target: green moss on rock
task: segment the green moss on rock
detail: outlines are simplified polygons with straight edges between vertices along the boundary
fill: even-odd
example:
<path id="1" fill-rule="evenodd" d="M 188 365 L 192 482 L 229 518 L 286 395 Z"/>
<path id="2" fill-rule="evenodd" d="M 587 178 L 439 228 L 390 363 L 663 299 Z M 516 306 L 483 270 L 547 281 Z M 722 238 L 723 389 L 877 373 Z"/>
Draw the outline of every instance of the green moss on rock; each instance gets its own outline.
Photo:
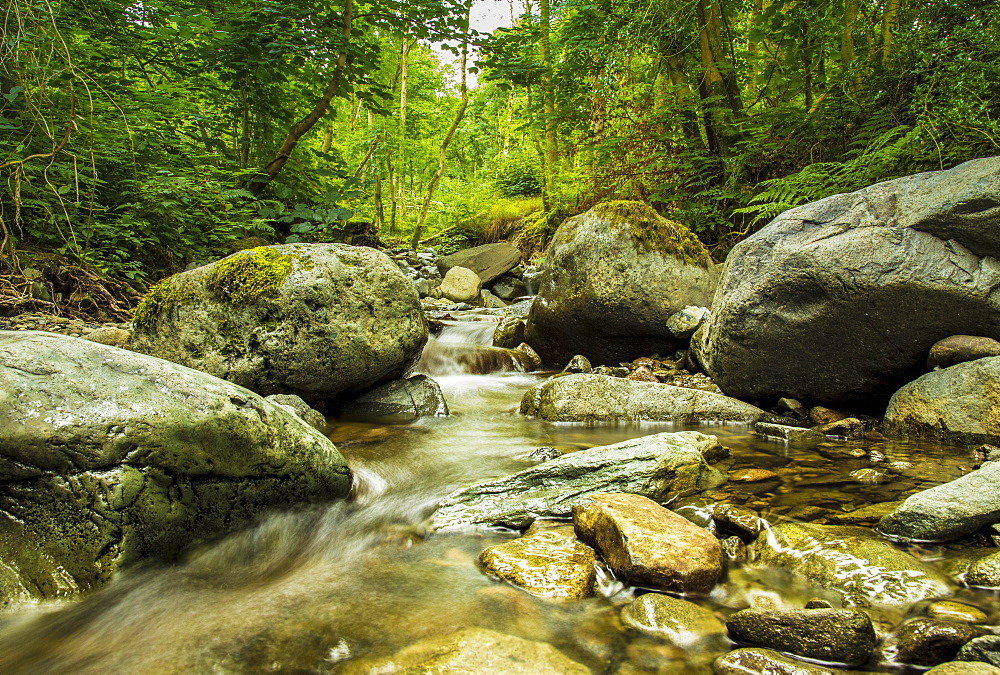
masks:
<path id="1" fill-rule="evenodd" d="M 255 299 L 265 295 L 275 293 L 293 269 L 294 256 L 282 254 L 272 248 L 264 247 L 256 247 L 233 255 L 218 262 L 207 278 L 207 286 L 220 296 L 233 302 L 243 302 Z"/>
<path id="2" fill-rule="evenodd" d="M 687 263 L 707 268 L 713 263 L 709 250 L 688 228 L 681 224 L 662 217 L 649 205 L 641 202 L 621 200 L 598 204 L 592 209 L 594 214 L 622 230 L 627 231 L 635 242 L 646 252 L 655 252 L 666 255 L 681 256 Z"/>
<path id="3" fill-rule="evenodd" d="M 175 274 L 159 282 L 150 289 L 134 311 L 132 322 L 135 328 L 143 329 L 151 326 L 163 313 L 167 312 L 173 307 L 193 300 L 195 295 L 193 290 L 179 287 L 175 282 L 178 275 Z"/>

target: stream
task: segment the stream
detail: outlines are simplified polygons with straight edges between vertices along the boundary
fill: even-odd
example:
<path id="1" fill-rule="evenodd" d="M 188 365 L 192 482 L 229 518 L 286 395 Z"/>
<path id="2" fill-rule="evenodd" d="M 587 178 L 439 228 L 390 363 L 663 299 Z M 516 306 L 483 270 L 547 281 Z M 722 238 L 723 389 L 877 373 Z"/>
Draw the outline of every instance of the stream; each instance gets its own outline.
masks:
<path id="1" fill-rule="evenodd" d="M 517 414 L 522 394 L 548 374 L 503 371 L 482 375 L 468 373 L 477 353 L 488 353 L 492 322 L 454 322 L 428 344 L 420 369 L 440 382 L 452 415 L 392 426 L 353 422 L 337 423 L 330 434 L 356 474 L 351 501 L 273 513 L 246 528 L 191 548 L 177 564 L 148 563 L 130 569 L 104 588 L 79 600 L 48 602 L 19 610 L 0 622 L 0 673 L 319 673 L 362 672 L 365 660 L 385 657 L 421 639 L 474 625 L 549 643 L 597 673 L 710 673 L 715 653 L 684 652 L 622 629 L 616 613 L 637 591 L 604 574 L 597 597 L 571 602 L 540 599 L 483 575 L 475 561 L 482 549 L 518 535 L 504 530 L 443 531 L 428 535 L 425 526 L 437 502 L 454 490 L 537 464 L 529 453 L 542 445 L 570 451 L 686 427 L 717 435 L 733 452 L 731 471 L 757 467 L 778 473 L 780 480 L 730 484 L 669 506 L 704 526 L 708 521 L 703 506 L 717 500 L 747 505 L 774 523 L 781 519 L 836 523 L 840 514 L 876 502 L 890 501 L 956 477 L 973 463 L 967 448 L 896 442 L 869 443 L 832 441 L 808 449 L 754 437 L 744 425 L 683 427 L 662 423 L 603 425 L 553 424 Z M 762 599 L 776 607 L 797 607 L 820 591 L 773 573 L 731 567 L 726 581 L 700 603 L 724 615 Z M 962 590 L 958 597 L 993 615 L 1000 605 L 985 591 Z M 927 546 L 916 553 L 941 565 L 961 553 L 960 547 Z M 487 354 L 488 363 L 503 361 Z"/>

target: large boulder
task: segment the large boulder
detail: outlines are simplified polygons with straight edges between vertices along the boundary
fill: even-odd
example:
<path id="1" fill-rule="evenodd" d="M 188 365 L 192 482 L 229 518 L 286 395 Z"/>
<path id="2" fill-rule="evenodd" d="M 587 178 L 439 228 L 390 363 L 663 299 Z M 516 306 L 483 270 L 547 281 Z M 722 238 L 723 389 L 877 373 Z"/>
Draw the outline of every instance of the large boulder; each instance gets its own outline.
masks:
<path id="1" fill-rule="evenodd" d="M 522 529 L 531 524 L 538 517 L 569 517 L 573 505 L 584 502 L 590 495 L 613 492 L 628 492 L 663 501 L 675 496 L 691 495 L 724 483 L 727 476 L 709 464 L 727 456 L 728 452 L 714 436 L 689 431 L 656 434 L 609 445 L 569 453 L 509 476 L 458 490 L 443 500 L 433 519 L 435 527 L 499 525 Z"/>
<path id="2" fill-rule="evenodd" d="M 886 427 L 898 433 L 912 433 L 916 435 L 938 435 L 953 440 L 976 441 L 1000 441 L 1000 356 L 968 361 L 928 373 L 905 385 L 892 396 L 885 413 Z"/>
<path id="3" fill-rule="evenodd" d="M 746 423 L 770 419 L 774 416 L 748 403 L 716 393 L 664 384 L 638 381 L 596 374 L 574 374 L 550 379 L 525 393 L 520 408 L 521 414 L 538 417 L 550 421 L 606 422 L 654 420 L 688 424 L 722 421 Z"/>
<path id="4" fill-rule="evenodd" d="M 418 359 L 428 332 L 417 294 L 409 280 L 387 256 L 373 249 L 336 244 L 291 244 L 250 249 L 167 279 L 151 289 L 135 312 L 132 349 L 210 373 L 262 394 L 295 394 L 308 401 L 330 398 L 344 392 L 358 392 L 403 375 Z"/>
<path id="5" fill-rule="evenodd" d="M 487 285 L 494 280 L 511 270 L 518 265 L 521 259 L 520 251 L 516 247 L 503 242 L 499 242 L 462 250 L 439 259 L 437 266 L 442 275 L 446 275 L 448 271 L 455 267 L 462 267 L 473 271 L 478 275 L 483 285 Z"/>
<path id="6" fill-rule="evenodd" d="M 886 400 L 899 386 L 921 374 L 929 348 L 945 336 L 964 334 L 1000 338 L 1000 266 L 1000 157 L 969 161 L 948 171 L 929 172 L 874 185 L 853 193 L 837 195 L 787 211 L 730 251 L 698 352 L 702 364 L 726 394 L 750 400 L 785 397 L 840 404 L 870 404 Z"/>
<path id="7" fill-rule="evenodd" d="M 190 541 L 227 529 L 270 507 L 321 501 L 347 495 L 351 483 L 348 468 L 334 445 L 301 418 L 234 384 L 167 361 L 74 338 L 45 333 L 0 331 L 0 520 L 0 602 L 31 597 L 58 597 L 98 586 L 122 566 L 148 556 L 171 557 Z"/>
<path id="8" fill-rule="evenodd" d="M 663 218 L 649 206 L 639 202 L 617 201 L 597 205 L 588 212 L 566 220 L 555 232 L 547 252 L 544 271 L 528 323 L 526 339 L 550 365 L 563 366 L 573 355 L 582 354 L 596 364 L 614 364 L 658 352 L 669 353 L 681 344 L 667 327 L 667 319 L 688 305 L 709 306 L 717 277 L 708 249 L 683 225 Z"/>
<path id="9" fill-rule="evenodd" d="M 903 541 L 949 541 L 972 533 L 980 528 L 1000 521 L 1000 495 L 996 489 L 1000 476 L 1000 462 L 986 462 L 982 467 L 956 479 L 910 495 L 892 512 L 881 519 L 878 526 L 879 531 L 891 538 Z"/>

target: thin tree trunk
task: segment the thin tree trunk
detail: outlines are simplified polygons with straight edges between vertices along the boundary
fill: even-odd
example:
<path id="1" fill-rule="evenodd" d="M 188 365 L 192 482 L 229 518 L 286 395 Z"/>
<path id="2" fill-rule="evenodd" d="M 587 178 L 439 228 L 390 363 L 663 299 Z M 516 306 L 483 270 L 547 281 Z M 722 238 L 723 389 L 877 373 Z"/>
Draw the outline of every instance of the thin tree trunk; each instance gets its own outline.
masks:
<path id="1" fill-rule="evenodd" d="M 408 60 L 409 54 L 415 42 L 403 38 L 401 46 L 399 122 L 398 144 L 401 160 L 405 151 L 407 105 L 408 73 Z M 396 175 L 396 187 L 398 191 L 398 195 L 395 201 L 398 211 L 398 221 L 401 226 L 405 226 L 407 211 L 405 170 L 403 175 Z M 401 165 L 401 170 L 405 164 L 405 160 Z"/>
<path id="2" fill-rule="evenodd" d="M 324 129 L 321 147 L 321 153 L 328 153 L 332 147 L 333 129 L 333 124 L 328 124 Z"/>
<path id="3" fill-rule="evenodd" d="M 381 136 L 376 136 L 373 140 L 366 154 L 360 163 L 353 175 L 356 178 L 360 177 L 366 166 L 372 157 L 381 140 Z"/>
<path id="4" fill-rule="evenodd" d="M 462 46 L 460 65 L 461 72 L 460 89 L 460 103 L 454 118 L 441 143 L 439 151 L 438 166 L 428 186 L 411 242 L 411 248 L 416 249 L 422 235 L 430 204 L 437 186 L 443 176 L 446 167 L 448 147 L 463 118 L 468 105 L 467 71 L 468 37 L 467 33 Z M 465 21 L 466 31 L 469 23 L 469 10 L 467 10 Z"/>
<path id="5" fill-rule="evenodd" d="M 249 191 L 256 196 L 261 194 L 268 183 L 280 173 L 300 140 L 323 116 L 328 109 L 332 100 L 339 90 L 343 78 L 347 60 L 347 45 L 350 41 L 353 22 L 353 0 L 345 0 L 342 35 L 345 43 L 338 56 L 332 76 L 319 100 L 311 112 L 294 126 L 286 136 L 276 156 L 262 170 L 260 178 L 250 183 Z"/>
<path id="6" fill-rule="evenodd" d="M 554 94 L 552 84 L 552 62 L 550 50 L 550 32 L 551 16 L 549 0 L 539 0 L 539 7 L 540 17 L 539 52 L 541 57 L 543 69 L 541 81 L 541 94 L 544 117 L 544 138 L 545 142 L 544 165 L 545 187 L 543 191 L 546 211 L 548 209 L 552 191 L 554 187 L 558 157 L 557 135 Z"/>
<path id="7" fill-rule="evenodd" d="M 390 200 L 390 209 L 389 234 L 395 234 L 397 227 L 397 213 L 398 209 L 394 166 L 392 162 L 391 152 L 386 157 L 388 185 Z"/>
<path id="8" fill-rule="evenodd" d="M 886 4 L 882 19 L 881 26 L 882 47 L 881 62 L 883 67 L 888 66 L 892 58 L 894 50 L 894 32 L 897 27 L 898 20 L 898 16 L 901 10 L 902 0 L 886 0 Z"/>

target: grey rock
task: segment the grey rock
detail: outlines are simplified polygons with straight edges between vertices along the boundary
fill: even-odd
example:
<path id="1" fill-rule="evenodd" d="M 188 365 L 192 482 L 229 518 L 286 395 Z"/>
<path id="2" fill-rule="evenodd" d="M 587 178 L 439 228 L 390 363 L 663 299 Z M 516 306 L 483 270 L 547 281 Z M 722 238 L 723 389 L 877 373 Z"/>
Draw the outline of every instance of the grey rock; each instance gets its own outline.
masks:
<path id="1" fill-rule="evenodd" d="M 511 300 L 526 294 L 526 288 L 524 282 L 514 277 L 505 275 L 500 277 L 493 283 L 492 292 L 499 297 L 505 300 Z"/>
<path id="2" fill-rule="evenodd" d="M 692 602 L 658 593 L 648 593 L 641 596 L 622 609 L 621 614 L 622 623 L 640 632 L 665 641 L 670 644 L 686 650 L 707 650 L 724 648 L 728 644 L 725 625 L 710 611 Z"/>
<path id="3" fill-rule="evenodd" d="M 871 620 L 866 613 L 854 610 L 828 609 L 811 609 L 769 610 L 745 609 L 732 614 L 727 621 L 728 634 L 735 642 L 761 646 L 824 662 L 855 666 L 866 662 L 877 643 L 877 637 Z"/>
<path id="4" fill-rule="evenodd" d="M 785 441 L 797 443 L 808 443 L 823 442 L 827 440 L 825 435 L 821 432 L 813 429 L 798 427 L 762 422 L 759 422 L 754 425 L 754 430 L 757 435 L 766 438 L 774 438 Z"/>
<path id="5" fill-rule="evenodd" d="M 313 408 L 300 397 L 294 395 L 280 394 L 265 397 L 266 400 L 275 405 L 281 406 L 293 413 L 308 424 L 322 433 L 326 433 L 327 425 L 325 416 Z"/>
<path id="6" fill-rule="evenodd" d="M 551 379 L 527 392 L 523 397 L 520 410 L 525 415 L 540 417 L 549 421 L 580 421 L 593 422 L 659 420 L 681 423 L 694 423 L 710 421 L 752 422 L 771 417 L 768 413 L 747 403 L 719 394 L 664 384 L 636 381 L 595 374 L 576 374 Z"/>
<path id="7" fill-rule="evenodd" d="M 708 464 L 722 458 L 727 452 L 714 437 L 695 432 L 657 434 L 610 445 L 569 453 L 504 478 L 475 485 L 456 491 L 443 500 L 433 518 L 434 527 L 501 525 L 522 529 L 540 517 L 569 517 L 573 505 L 583 503 L 589 495 L 612 492 L 629 492 L 662 501 L 670 497 L 694 494 L 725 482 L 725 475 Z"/>
<path id="8" fill-rule="evenodd" d="M 393 381 L 364 394 L 340 409 L 340 416 L 383 422 L 400 422 L 409 421 L 426 416 L 447 416 L 449 412 L 447 404 L 440 387 L 434 380 L 424 374 L 417 374 L 409 377 Z"/>
<path id="9" fill-rule="evenodd" d="M 881 519 L 877 530 L 893 539 L 911 541 L 944 541 L 956 539 L 992 523 L 1000 522 L 1000 494 L 996 489 L 1000 476 L 1000 462 L 988 462 L 980 468 L 956 479 L 909 496 L 891 513 Z"/>
<path id="10" fill-rule="evenodd" d="M 448 270 L 440 286 L 440 290 L 443 296 L 457 303 L 479 302 L 481 297 L 481 280 L 473 270 L 458 266 Z"/>
<path id="11" fill-rule="evenodd" d="M 98 328 L 85 334 L 84 339 L 104 345 L 128 349 L 130 345 L 132 335 L 132 331 L 120 328 L 105 327 Z"/>
<path id="12" fill-rule="evenodd" d="M 1000 588 L 1000 551 L 986 555 L 971 563 L 965 573 L 964 578 L 965 583 L 972 586 L 976 586 L 994 588 Z"/>
<path id="13" fill-rule="evenodd" d="M 491 309 L 501 309 L 506 307 L 508 304 L 488 290 L 484 289 L 480 293 L 480 302 L 483 307 Z"/>
<path id="14" fill-rule="evenodd" d="M 237 385 L 164 360 L 52 333 L 0 331 L 0 526 L 0 594 L 3 602 L 34 597 L 60 597 L 99 586 L 124 566 L 151 555 L 169 559 L 190 541 L 220 532 L 271 507 L 345 497 L 350 487 L 350 472 L 335 446 L 301 419 Z"/>
<path id="15" fill-rule="evenodd" d="M 821 587 L 840 592 L 847 603 L 858 606 L 906 607 L 921 600 L 951 595 L 951 585 L 947 577 L 939 571 L 878 537 L 865 527 L 809 525 L 789 522 L 771 526 L 768 537 L 760 536 L 752 546 L 751 557 L 757 564 L 783 568 L 808 579 Z"/>
<path id="16" fill-rule="evenodd" d="M 959 335 L 954 335 L 938 341 L 931 347 L 927 361 L 927 369 L 944 368 L 960 363 L 981 358 L 1000 356 L 1000 342 L 991 338 L 979 336 Z"/>
<path id="17" fill-rule="evenodd" d="M 797 660 L 773 650 L 757 648 L 744 648 L 734 650 L 716 659 L 713 665 L 713 671 L 715 675 L 746 675 L 750 674 L 771 675 L 845 675 L 845 671 L 839 669 L 835 670 Z"/>
<path id="18" fill-rule="evenodd" d="M 206 266 L 170 277 L 149 293 L 136 311 L 132 348 L 226 379 L 264 395 L 289 392 L 311 402 L 346 392 L 361 391 L 402 375 L 415 363 L 427 338 L 427 327 L 416 290 L 388 257 L 374 249 L 337 244 L 289 244 L 246 250 Z"/>
<path id="19" fill-rule="evenodd" d="M 526 294 L 531 295 L 537 294 L 538 287 L 542 274 L 541 268 L 534 266 L 529 266 L 524 268 L 521 278 L 525 285 L 525 290 Z"/>
<path id="20" fill-rule="evenodd" d="M 886 428 L 897 433 L 942 436 L 951 440 L 974 441 L 1000 441 L 1000 357 L 990 357 L 966 362 L 928 373 L 902 387 L 892 396 L 885 414 Z"/>
<path id="21" fill-rule="evenodd" d="M 708 317 L 710 313 L 709 309 L 705 307 L 693 306 L 688 306 L 670 316 L 667 321 L 667 327 L 676 339 L 689 339 Z"/>
<path id="22" fill-rule="evenodd" d="M 900 625 L 881 644 L 878 651 L 879 661 L 920 666 L 932 666 L 950 661 L 955 658 L 962 646 L 969 641 L 982 636 L 986 633 L 984 629 L 964 623 L 944 621 L 925 618 L 917 618 Z"/>
<path id="23" fill-rule="evenodd" d="M 477 274 L 484 285 L 488 284 L 518 265 L 521 258 L 520 252 L 515 246 L 501 242 L 462 250 L 439 259 L 437 265 L 441 273 L 445 274 L 454 267 L 462 267 L 472 270 Z"/>
<path id="24" fill-rule="evenodd" d="M 539 352 L 548 365 L 564 365 L 574 354 L 583 354 L 595 363 L 617 363 L 654 353 L 669 353 L 681 345 L 666 326 L 670 316 L 689 305 L 708 306 L 718 278 L 707 249 L 681 224 L 666 220 L 645 203 L 620 201 L 600 204 L 585 213 L 568 219 L 559 226 L 550 243 L 537 296 L 529 320 L 526 338 Z"/>
<path id="25" fill-rule="evenodd" d="M 974 638 L 963 645 L 959 650 L 956 656 L 956 661 L 981 662 L 1000 667 L 1000 636 L 996 635 L 988 635 L 980 637 Z"/>
<path id="26" fill-rule="evenodd" d="M 992 292 L 1000 283 L 1000 158 L 970 160 L 948 171 L 922 173 L 834 196 L 786 212 L 732 249 L 727 259 L 702 342 L 702 365 L 728 395 L 758 400 L 783 396 L 834 403 L 863 403 L 883 399 L 922 371 L 929 347 L 944 336 L 962 333 L 1000 338 L 1000 296 Z"/>

